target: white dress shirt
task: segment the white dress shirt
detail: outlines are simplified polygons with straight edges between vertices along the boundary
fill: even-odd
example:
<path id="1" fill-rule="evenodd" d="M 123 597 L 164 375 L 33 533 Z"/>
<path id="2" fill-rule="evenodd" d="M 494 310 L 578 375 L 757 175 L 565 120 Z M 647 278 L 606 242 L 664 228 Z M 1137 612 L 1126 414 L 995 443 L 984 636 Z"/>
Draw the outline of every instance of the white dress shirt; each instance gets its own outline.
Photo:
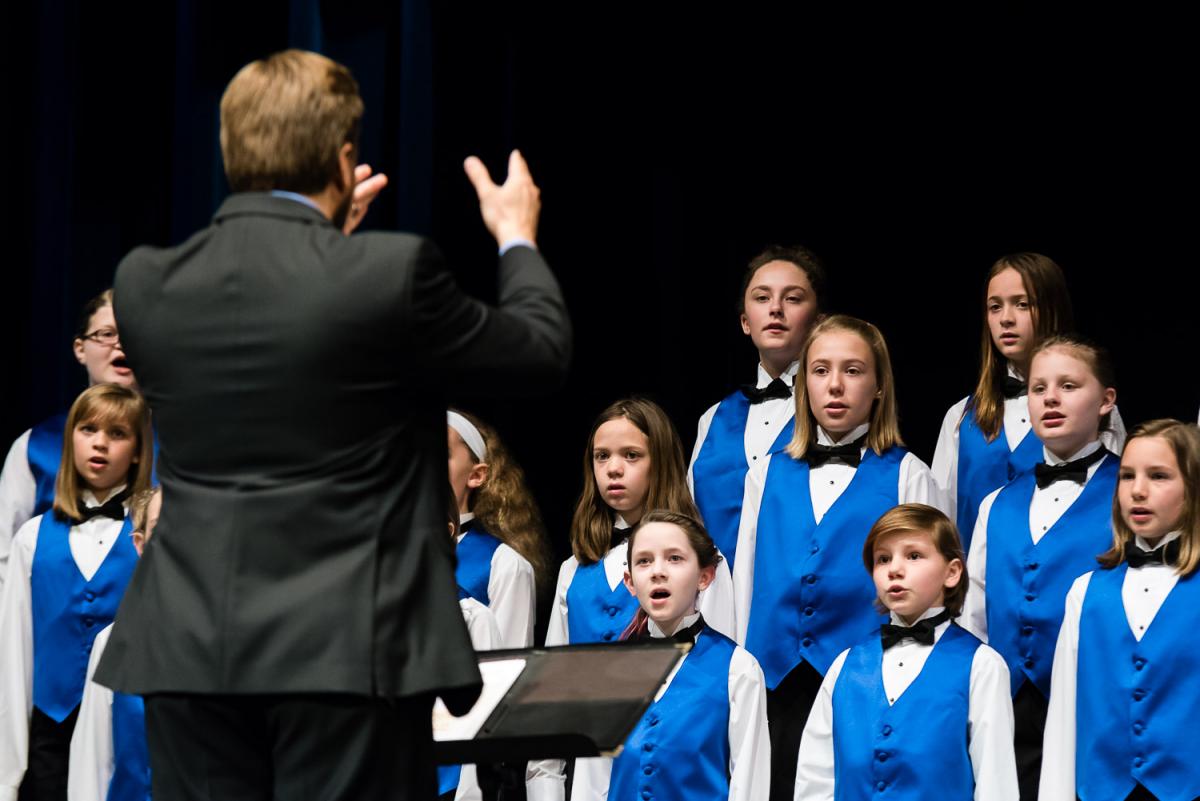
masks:
<path id="1" fill-rule="evenodd" d="M 729 801 L 766 801 L 769 796 L 771 755 L 766 713 L 765 678 L 755 658 L 742 648 L 736 647 L 730 661 L 728 685 L 730 762 L 728 767 L 730 778 Z M 611 773 L 611 760 L 591 760 L 600 763 L 599 769 L 575 774 L 572 798 L 600 801 L 607 798 Z M 667 692 L 675 676 L 687 660 L 686 655 L 666 681 L 655 697 L 656 702 Z M 659 638 L 667 636 L 653 621 L 649 621 L 648 630 L 651 637 Z M 700 613 L 694 613 L 681 620 L 678 629 L 684 629 L 696 622 Z"/>
<path id="2" fill-rule="evenodd" d="M 935 480 L 944 499 L 944 508 L 953 511 L 952 521 L 957 513 L 957 475 L 959 451 L 959 432 L 965 411 L 970 398 L 968 397 L 953 405 L 945 415 L 940 431 L 931 468 Z M 1003 430 L 1009 451 L 1015 451 L 1032 428 L 1027 394 L 1004 400 Z M 1114 406 L 1110 420 L 1110 429 L 1101 432 L 1101 441 L 1112 453 L 1121 453 L 1126 437 L 1126 430 L 1118 409 Z M 1010 364 L 1007 375 L 1018 379 L 1022 378 Z"/>
<path id="3" fill-rule="evenodd" d="M 0 477 L 0 587 L 4 581 L 5 567 L 13 538 L 20 527 L 32 517 L 36 498 L 36 482 L 28 463 L 28 443 L 31 431 L 26 429 L 13 443 L 7 455 Z"/>
<path id="4" fill-rule="evenodd" d="M 38 516 L 22 525 L 13 541 L 6 571 L 6 578 L 0 597 L 0 801 L 14 800 L 27 766 L 29 725 L 32 713 L 33 657 L 33 634 L 31 572 L 42 516 Z M 124 522 L 105 517 L 95 517 L 69 529 L 68 540 L 70 551 L 82 576 L 89 581 L 95 574 L 120 535 Z M 81 494 L 88 507 L 100 505 L 89 490 Z"/>
<path id="5" fill-rule="evenodd" d="M 751 612 L 758 517 L 770 462 L 774 458 L 787 459 L 791 457 L 782 452 L 765 458 L 748 472 L 746 480 L 746 490 L 738 537 L 737 551 L 738 559 L 734 567 L 733 586 L 737 642 L 744 644 Z M 809 470 L 809 486 L 815 520 L 818 524 L 849 485 L 858 469 L 835 459 Z M 900 465 L 896 503 L 922 503 L 938 507 L 941 498 L 928 467 L 914 453 L 905 453 Z M 867 433 L 869 426 L 863 423 L 836 441 L 818 425 L 817 442 L 823 445 L 835 445 L 852 442 Z M 861 550 L 862 542 L 855 542 L 852 547 Z M 865 542 L 866 531 L 861 535 Z M 860 449 L 864 455 L 867 448 Z"/>
<path id="6" fill-rule="evenodd" d="M 970 581 L 962 616 L 961 624 L 982 640 L 987 641 L 986 596 L 987 552 L 987 532 L 991 509 L 1002 487 L 986 496 L 980 506 L 972 538 L 967 564 Z M 1043 489 L 1035 486 L 1029 509 L 1029 533 L 1035 545 L 1078 498 L 1104 462 L 1118 457 L 1107 455 L 1088 467 L 1085 483 L 1079 484 L 1071 480 L 1057 480 Z M 1055 465 L 1086 457 L 1103 446 L 1101 441 L 1092 441 L 1066 460 L 1059 458 L 1043 447 L 1046 464 Z"/>
<path id="7" fill-rule="evenodd" d="M 532 647 L 536 607 L 535 576 L 531 563 L 510 546 L 503 543 L 494 551 L 491 562 L 488 584 L 489 608 L 500 631 L 499 643 L 493 648 L 517 648 Z M 460 523 L 464 524 L 474 519 L 473 513 L 460 514 Z M 465 532 L 458 536 L 456 542 L 461 542 Z"/>
<path id="8" fill-rule="evenodd" d="M 476 652 L 500 649 L 508 647 L 502 643 L 502 634 L 492 610 L 473 598 L 466 598 L 459 601 L 473 647 Z M 461 767 L 458 787 L 454 795 L 455 801 L 482 801 L 482 791 L 478 782 L 476 765 L 464 763 Z"/>
<path id="9" fill-rule="evenodd" d="M 697 606 L 709 627 L 732 638 L 734 627 L 732 582 L 726 560 L 722 559 L 717 566 L 713 583 L 699 595 Z M 572 555 L 561 565 L 549 617 L 545 643 L 547 647 L 569 644 L 569 635 L 567 594 L 579 565 L 578 560 Z M 529 801 L 561 801 L 565 796 L 565 763 L 561 760 L 538 760 L 527 763 L 526 788 Z M 611 760 L 604 757 L 576 759 L 571 801 L 579 801 L 588 797 L 581 794 L 583 787 L 607 786 L 607 777 L 610 772 Z M 627 539 L 608 551 L 603 561 L 606 579 L 611 591 L 623 584 L 627 566 Z M 614 526 L 618 529 L 629 529 L 629 524 L 619 515 L 615 515 Z"/>
<path id="10" fill-rule="evenodd" d="M 113 690 L 94 682 L 92 678 L 102 655 L 112 629 L 112 623 L 97 633 L 89 659 L 86 681 L 76 725 L 70 742 L 67 793 L 68 801 L 105 801 L 114 771 L 114 741 L 112 723 Z"/>
<path id="11" fill-rule="evenodd" d="M 787 398 L 772 398 L 750 405 L 744 431 L 744 443 L 747 465 L 753 465 L 765 456 L 785 426 L 795 415 L 794 384 L 799 367 L 799 361 L 793 361 L 779 378 L 792 389 L 792 395 Z M 694 497 L 693 467 L 707 437 L 710 426 L 719 404 L 710 407 L 700 418 L 697 429 L 697 434 L 687 474 L 688 486 Z M 756 388 L 764 388 L 774 381 L 760 362 L 757 369 Z"/>
<path id="12" fill-rule="evenodd" d="M 1010 694 L 1009 672 L 1003 658 L 988 646 L 982 645 L 976 650 L 971 664 L 968 703 L 968 750 L 975 782 L 974 800 L 979 801 L 1017 801 L 1019 794 L 1013 743 L 1014 720 Z M 798 801 L 832 801 L 834 793 L 833 691 L 848 654 L 849 648 L 838 655 L 825 676 L 802 735 L 797 768 L 794 798 Z M 882 678 L 889 705 L 893 705 L 918 676 L 934 647 L 907 639 L 883 652 Z M 935 645 L 951 624 L 948 620 L 934 629 Z M 931 617 L 943 611 L 943 606 L 929 608 L 919 619 Z M 893 613 L 892 623 L 904 625 Z"/>
<path id="13" fill-rule="evenodd" d="M 1077 675 L 1079 632 L 1083 604 L 1093 572 L 1088 572 L 1076 579 L 1067 595 L 1063 620 L 1057 640 L 1052 672 L 1051 689 L 1043 745 L 1043 756 L 1038 798 L 1046 801 L 1074 801 L 1076 794 L 1075 778 Z M 1179 576 L 1175 567 L 1161 564 L 1148 564 L 1141 567 L 1128 569 L 1122 585 L 1122 599 L 1126 622 L 1135 639 L 1140 642 L 1164 602 L 1177 583 Z M 1179 531 L 1166 534 L 1157 546 L 1163 545 L 1180 536 Z M 1134 540 L 1143 550 L 1152 550 L 1140 536 Z"/>

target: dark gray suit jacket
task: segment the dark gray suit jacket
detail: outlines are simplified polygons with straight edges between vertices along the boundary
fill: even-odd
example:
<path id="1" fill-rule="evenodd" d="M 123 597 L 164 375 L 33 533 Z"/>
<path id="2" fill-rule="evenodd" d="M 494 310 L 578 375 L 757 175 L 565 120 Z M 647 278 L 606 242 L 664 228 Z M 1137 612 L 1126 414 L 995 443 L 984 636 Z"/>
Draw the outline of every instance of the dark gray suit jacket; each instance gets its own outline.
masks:
<path id="1" fill-rule="evenodd" d="M 165 496 L 160 523 L 127 591 L 96 679 L 129 693 L 346 693 L 394 696 L 441 690 L 444 697 L 472 698 L 480 679 L 457 601 L 451 542 L 447 534 L 446 412 L 437 390 L 453 377 L 471 376 L 475 384 L 531 392 L 557 385 L 569 361 L 571 331 L 559 287 L 538 252 L 517 246 L 500 259 L 498 309 L 472 300 L 458 290 L 433 243 L 413 235 L 383 233 L 344 235 L 318 212 L 298 202 L 257 192 L 229 197 L 208 227 L 177 248 L 134 250 L 119 265 L 115 283 L 115 309 L 125 350 L 154 413 L 160 448 L 159 474 Z"/>

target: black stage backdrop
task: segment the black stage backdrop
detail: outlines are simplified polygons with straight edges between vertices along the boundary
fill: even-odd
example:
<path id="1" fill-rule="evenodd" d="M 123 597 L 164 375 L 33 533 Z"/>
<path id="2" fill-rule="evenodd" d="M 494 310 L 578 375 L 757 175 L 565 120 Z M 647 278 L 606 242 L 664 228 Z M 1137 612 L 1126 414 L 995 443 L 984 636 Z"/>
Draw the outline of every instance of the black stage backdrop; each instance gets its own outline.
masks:
<path id="1" fill-rule="evenodd" d="M 764 243 L 804 243 L 824 257 L 833 277 L 827 308 L 872 319 L 886 334 L 895 363 L 904 436 L 919 456 L 930 461 L 942 415 L 973 386 L 980 337 L 982 277 L 997 255 L 1026 248 L 1051 254 L 1068 272 L 1080 329 L 1109 346 L 1118 360 L 1120 408 L 1128 424 L 1163 415 L 1194 419 L 1200 399 L 1194 350 L 1197 329 L 1192 278 L 1196 133 L 1181 23 L 1149 10 L 1122 14 L 973 4 L 971 10 L 806 8 L 758 16 L 748 12 L 559 6 L 539 11 L 460 3 L 181 0 L 137 6 L 76 2 L 15 4 L 4 12 L 5 123 L 0 130 L 9 165 L 4 210 L 10 321 L 1 438 L 6 443 L 37 420 L 66 406 L 84 381 L 68 350 L 75 314 L 83 301 L 108 285 L 120 256 L 139 243 L 173 245 L 204 224 L 226 193 L 217 144 L 217 102 L 227 80 L 248 60 L 288 46 L 317 49 L 353 68 L 368 106 L 361 156 L 393 179 L 365 225 L 434 235 L 470 293 L 494 297 L 494 258 L 460 162 L 474 152 L 499 172 L 510 147 L 522 148 L 544 193 L 541 246 L 564 285 L 576 327 L 576 360 L 566 387 L 548 400 L 495 403 L 467 374 L 449 389 L 456 401 L 493 422 L 526 468 L 560 558 L 569 553 L 566 532 L 580 487 L 584 438 L 595 413 L 620 396 L 644 393 L 668 409 L 689 451 L 702 410 L 753 375 L 754 353 L 736 325 L 735 302 L 742 266 Z"/>

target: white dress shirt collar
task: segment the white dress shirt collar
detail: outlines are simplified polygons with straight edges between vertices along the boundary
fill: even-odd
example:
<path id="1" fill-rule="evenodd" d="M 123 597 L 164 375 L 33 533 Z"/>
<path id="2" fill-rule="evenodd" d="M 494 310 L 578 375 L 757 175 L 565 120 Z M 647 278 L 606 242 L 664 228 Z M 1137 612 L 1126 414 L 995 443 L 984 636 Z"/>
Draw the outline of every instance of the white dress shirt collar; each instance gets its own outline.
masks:
<path id="1" fill-rule="evenodd" d="M 101 506 L 102 504 L 90 489 L 84 489 L 80 497 L 81 497 L 85 505 L 90 508 Z M 113 498 L 126 488 L 126 484 L 120 484 L 113 488 L 107 496 L 106 500 Z M 128 508 L 128 498 L 125 503 Z"/>
<path id="2" fill-rule="evenodd" d="M 653 638 L 665 638 L 673 635 L 675 632 L 684 630 L 693 625 L 699 619 L 700 615 L 699 611 L 695 611 L 690 614 L 683 617 L 674 632 L 668 633 L 664 632 L 653 619 L 648 619 L 648 633 Z"/>
<path id="3" fill-rule="evenodd" d="M 799 361 L 793 361 L 779 377 L 789 386 L 794 386 L 795 376 L 797 375 L 799 367 Z M 773 380 L 760 361 L 757 370 L 757 388 L 763 388 L 769 385 Z"/>
<path id="4" fill-rule="evenodd" d="M 1098 439 L 1088 443 L 1067 459 L 1062 459 L 1053 454 L 1047 447 L 1043 447 L 1044 456 L 1046 464 L 1051 465 L 1056 465 L 1077 460 L 1088 456 L 1103 447 L 1103 442 Z M 1099 461 L 1090 466 L 1093 468 L 1100 463 Z M 1093 470 L 1089 469 L 1089 478 Z"/>
<path id="5" fill-rule="evenodd" d="M 826 446 L 834 446 L 846 443 L 852 442 L 866 434 L 869 430 L 869 423 L 865 423 L 856 427 L 844 435 L 840 439 L 835 440 L 821 427 L 817 425 L 817 443 Z"/>
<path id="6" fill-rule="evenodd" d="M 1149 545 L 1141 536 L 1135 536 L 1135 544 L 1144 551 L 1151 551 L 1163 546 L 1181 536 L 1182 532 L 1178 530 L 1169 532 L 1165 535 L 1153 546 Z"/>

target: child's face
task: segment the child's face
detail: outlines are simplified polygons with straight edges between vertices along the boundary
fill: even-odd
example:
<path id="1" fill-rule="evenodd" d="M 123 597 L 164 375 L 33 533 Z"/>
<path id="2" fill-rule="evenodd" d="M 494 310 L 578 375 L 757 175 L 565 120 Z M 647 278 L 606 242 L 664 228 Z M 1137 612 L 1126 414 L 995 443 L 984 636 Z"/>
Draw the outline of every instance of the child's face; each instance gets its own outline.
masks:
<path id="1" fill-rule="evenodd" d="M 807 275 L 802 269 L 787 261 L 772 261 L 759 268 L 752 278 L 743 299 L 745 312 L 740 316 L 743 333 L 748 334 L 761 356 L 778 354 L 790 361 L 796 359 L 817 312 L 817 300 Z"/>
<path id="2" fill-rule="evenodd" d="M 108 492 L 118 485 L 126 482 L 131 465 L 137 462 L 137 439 L 132 430 L 123 422 L 112 421 L 102 424 L 95 421 L 83 421 L 76 425 L 73 435 L 74 461 L 76 469 L 86 485 L 98 496 L 106 496 Z"/>
<path id="3" fill-rule="evenodd" d="M 106 383 L 113 383 L 125 386 L 136 386 L 134 375 L 126 360 L 119 341 L 114 344 L 103 344 L 95 338 L 86 339 L 78 338 L 74 340 L 74 352 L 79 363 L 85 366 L 89 377 L 89 384 Z M 115 320 L 111 306 L 103 306 L 90 317 L 87 334 L 96 334 L 96 338 L 105 338 L 110 335 L 116 335 L 117 331 Z"/>
<path id="4" fill-rule="evenodd" d="M 1186 502 L 1186 488 L 1174 451 L 1163 437 L 1138 437 L 1129 441 L 1122 456 L 1118 482 L 1117 495 L 1122 519 L 1132 531 L 1152 545 L 1169 532 L 1179 527 Z"/>
<path id="5" fill-rule="evenodd" d="M 145 531 L 133 531 L 133 544 L 140 558 L 143 554 L 146 544 L 152 536 L 161 512 L 162 500 L 162 492 L 160 490 L 153 493 L 147 505 Z"/>
<path id="6" fill-rule="evenodd" d="M 874 357 L 868 344 L 858 335 L 848 331 L 835 330 L 820 335 L 809 347 L 807 360 L 806 379 L 810 407 L 816 422 L 830 434 L 835 436 L 843 434 L 868 421 L 878 392 Z"/>
<path id="7" fill-rule="evenodd" d="M 633 525 L 640 519 L 649 489 L 651 464 L 648 437 L 626 418 L 617 418 L 605 422 L 598 428 L 593 440 L 592 459 L 596 485 L 604 503 Z"/>
<path id="8" fill-rule="evenodd" d="M 1031 307 L 1021 275 L 1011 267 L 1001 271 L 990 280 L 987 290 L 986 314 L 993 344 L 1004 357 L 1021 365 L 1027 360 L 1033 344 L 1034 327 Z"/>
<path id="9" fill-rule="evenodd" d="M 448 426 L 448 461 L 449 479 L 460 514 L 469 511 L 468 504 L 471 491 L 481 486 L 486 480 L 488 472 L 488 464 L 477 462 L 458 432 Z"/>
<path id="10" fill-rule="evenodd" d="M 1101 416 L 1112 411 L 1115 404 L 1115 389 L 1102 387 L 1088 363 L 1066 348 L 1055 347 L 1038 353 L 1030 366 L 1029 385 L 1029 409 L 1035 433 L 1051 452 L 1060 458 L 1068 458 L 1090 442 L 1098 439 Z"/>
<path id="11" fill-rule="evenodd" d="M 907 625 L 912 625 L 928 608 L 944 605 L 944 590 L 957 586 L 962 576 L 962 562 L 957 559 L 947 561 L 937 548 L 929 532 L 897 532 L 878 541 L 873 550 L 873 576 L 878 598 Z"/>
<path id="12" fill-rule="evenodd" d="M 701 567 L 697 555 L 684 531 L 678 525 L 662 522 L 648 523 L 638 531 L 625 580 L 627 588 L 637 598 L 642 609 L 667 634 L 674 633 L 681 619 L 695 610 L 698 593 L 710 585 L 715 574 L 715 567 Z"/>

